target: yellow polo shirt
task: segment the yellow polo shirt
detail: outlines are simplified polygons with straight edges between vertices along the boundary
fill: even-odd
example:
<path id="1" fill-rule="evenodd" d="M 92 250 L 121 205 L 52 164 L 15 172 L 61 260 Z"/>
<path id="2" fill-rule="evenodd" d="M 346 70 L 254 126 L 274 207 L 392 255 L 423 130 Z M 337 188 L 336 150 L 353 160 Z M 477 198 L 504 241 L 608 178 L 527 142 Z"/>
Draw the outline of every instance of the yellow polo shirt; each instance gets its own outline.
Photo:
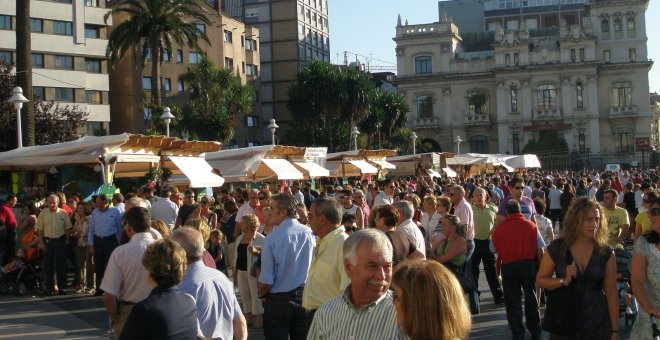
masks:
<path id="1" fill-rule="evenodd" d="M 635 220 L 637 224 L 641 225 L 642 235 L 646 234 L 646 233 L 650 232 L 651 224 L 650 215 L 649 217 L 648 211 L 644 211 L 644 212 L 638 214 Z"/>
<path id="2" fill-rule="evenodd" d="M 72 228 L 72 225 L 68 215 L 63 209 L 58 208 L 55 212 L 50 211 L 50 209 L 44 209 L 39 213 L 37 221 L 37 228 L 45 238 L 58 238 L 64 235 L 66 230 Z"/>
<path id="3" fill-rule="evenodd" d="M 617 206 L 616 205 L 615 209 L 611 209 L 603 208 L 608 223 L 608 227 L 610 235 L 610 239 L 615 241 L 618 236 L 622 225 L 630 225 L 628 213 L 625 209 Z"/>
<path id="4" fill-rule="evenodd" d="M 331 232 L 322 239 L 317 239 L 314 258 L 310 267 L 305 285 L 303 296 L 303 307 L 308 310 L 318 309 L 320 305 L 332 298 L 341 295 L 345 289 L 350 284 L 350 280 L 345 272 L 344 268 L 343 245 L 348 236 L 344 231 L 343 225 Z"/>

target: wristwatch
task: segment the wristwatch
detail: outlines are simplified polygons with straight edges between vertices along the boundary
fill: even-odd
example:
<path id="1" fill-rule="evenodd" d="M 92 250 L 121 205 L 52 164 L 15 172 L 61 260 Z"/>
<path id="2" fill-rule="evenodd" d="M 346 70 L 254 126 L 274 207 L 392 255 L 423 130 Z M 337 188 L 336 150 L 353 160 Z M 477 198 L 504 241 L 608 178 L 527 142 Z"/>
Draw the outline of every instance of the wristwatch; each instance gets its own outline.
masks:
<path id="1" fill-rule="evenodd" d="M 564 287 L 568 285 L 566 283 L 565 285 L 564 278 L 560 278 L 560 286 Z"/>

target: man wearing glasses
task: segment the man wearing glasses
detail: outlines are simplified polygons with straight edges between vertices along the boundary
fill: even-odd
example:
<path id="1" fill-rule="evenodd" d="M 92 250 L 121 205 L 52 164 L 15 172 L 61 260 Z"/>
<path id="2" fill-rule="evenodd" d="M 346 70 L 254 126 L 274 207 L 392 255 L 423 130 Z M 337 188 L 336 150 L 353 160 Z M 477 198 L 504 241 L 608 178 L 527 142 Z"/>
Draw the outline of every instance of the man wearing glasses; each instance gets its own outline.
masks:
<path id="1" fill-rule="evenodd" d="M 518 177 L 513 177 L 510 182 L 510 188 L 511 192 L 509 196 L 502 200 L 499 206 L 497 219 L 495 224 L 497 225 L 503 221 L 507 216 L 505 208 L 508 201 L 512 199 L 518 201 L 522 215 L 528 220 L 535 222 L 533 217 L 536 213 L 535 207 L 532 199 L 523 196 L 524 184 L 522 179 Z"/>
<path id="2" fill-rule="evenodd" d="M 184 205 L 180 207 L 178 213 L 174 229 L 175 229 L 183 225 L 189 216 L 195 208 L 195 193 L 189 189 L 184 192 L 184 199 L 183 201 Z"/>
<path id="3" fill-rule="evenodd" d="M 100 194 L 96 200 L 96 209 L 93 210 L 89 223 L 88 244 L 89 252 L 94 255 L 94 260 L 96 276 L 96 296 L 104 295 L 100 287 L 103 279 L 104 273 L 112 252 L 118 246 L 118 242 L 122 231 L 122 215 L 118 209 L 109 206 L 108 198 L 106 194 Z"/>
<path id="4" fill-rule="evenodd" d="M 341 191 L 336 197 L 338 202 L 342 205 L 342 215 L 351 215 L 355 216 L 358 228 L 363 228 L 363 223 L 364 219 L 362 213 L 363 213 L 361 208 L 354 204 L 353 205 L 351 191 L 346 189 Z"/>
<path id="5" fill-rule="evenodd" d="M 394 203 L 393 199 L 395 187 L 394 183 L 390 179 L 386 179 L 382 181 L 383 190 L 374 198 L 374 202 L 372 208 L 379 205 L 390 205 Z"/>

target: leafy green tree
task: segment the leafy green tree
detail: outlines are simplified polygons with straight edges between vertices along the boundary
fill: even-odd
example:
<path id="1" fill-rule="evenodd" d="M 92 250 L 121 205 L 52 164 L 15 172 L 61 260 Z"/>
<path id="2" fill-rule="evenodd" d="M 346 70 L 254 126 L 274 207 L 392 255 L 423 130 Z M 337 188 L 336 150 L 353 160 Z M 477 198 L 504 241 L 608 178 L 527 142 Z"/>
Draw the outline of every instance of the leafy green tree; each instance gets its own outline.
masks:
<path id="1" fill-rule="evenodd" d="M 149 51 L 152 59 L 151 84 L 152 100 L 157 106 L 161 107 L 161 93 L 159 85 L 160 69 L 165 51 L 173 51 L 173 45 L 186 45 L 192 48 L 200 49 L 198 43 L 200 38 L 210 44 L 208 37 L 198 28 L 197 24 L 210 24 L 209 20 L 204 13 L 203 0 L 122 0 L 105 15 L 106 23 L 110 16 L 114 15 L 118 18 L 128 15 L 127 19 L 116 24 L 108 38 L 108 43 L 106 54 L 112 61 L 120 59 L 130 50 L 141 50 L 143 64 L 146 59 Z"/>
<path id="2" fill-rule="evenodd" d="M 405 99 L 401 94 L 383 89 L 377 88 L 374 92 L 368 115 L 359 124 L 359 131 L 367 135 L 367 145 L 372 148 L 390 147 L 389 141 L 391 136 L 407 125 L 407 115 L 409 111 L 409 107 Z M 378 142 L 383 141 L 383 143 Z"/>
<path id="3" fill-rule="evenodd" d="M 194 139 L 207 140 L 214 140 L 224 143 L 229 142 L 233 136 L 235 126 L 244 115 L 252 111 L 254 90 L 250 85 L 243 85 L 232 69 L 218 69 L 208 58 L 204 57 L 199 64 L 188 65 L 186 72 L 180 76 L 180 80 L 191 90 L 190 102 L 180 110 L 173 110 L 175 115 L 180 115 L 176 123 L 175 128 L 187 133 Z"/>

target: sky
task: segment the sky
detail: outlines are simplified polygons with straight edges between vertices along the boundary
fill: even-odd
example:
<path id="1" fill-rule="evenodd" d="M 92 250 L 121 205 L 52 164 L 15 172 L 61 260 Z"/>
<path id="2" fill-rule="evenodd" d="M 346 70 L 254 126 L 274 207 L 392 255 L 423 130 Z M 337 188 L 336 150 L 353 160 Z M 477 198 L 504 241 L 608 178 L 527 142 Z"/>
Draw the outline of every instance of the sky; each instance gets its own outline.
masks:
<path id="1" fill-rule="evenodd" d="M 408 20 L 409 24 L 424 24 L 438 21 L 438 0 L 329 0 L 329 20 L 331 59 L 332 63 L 344 63 L 344 51 L 349 52 L 348 56 L 349 62 L 354 61 L 357 55 L 361 62 L 368 62 L 373 66 L 382 66 L 389 67 L 395 72 L 396 61 L 394 37 L 397 15 L 401 15 L 403 21 Z M 660 61 L 660 35 L 652 33 L 660 30 L 660 0 L 651 0 L 646 15 L 646 28 L 648 39 L 648 59 Z M 650 88 L 651 92 L 660 92 L 660 64 L 653 66 L 649 74 Z"/>

